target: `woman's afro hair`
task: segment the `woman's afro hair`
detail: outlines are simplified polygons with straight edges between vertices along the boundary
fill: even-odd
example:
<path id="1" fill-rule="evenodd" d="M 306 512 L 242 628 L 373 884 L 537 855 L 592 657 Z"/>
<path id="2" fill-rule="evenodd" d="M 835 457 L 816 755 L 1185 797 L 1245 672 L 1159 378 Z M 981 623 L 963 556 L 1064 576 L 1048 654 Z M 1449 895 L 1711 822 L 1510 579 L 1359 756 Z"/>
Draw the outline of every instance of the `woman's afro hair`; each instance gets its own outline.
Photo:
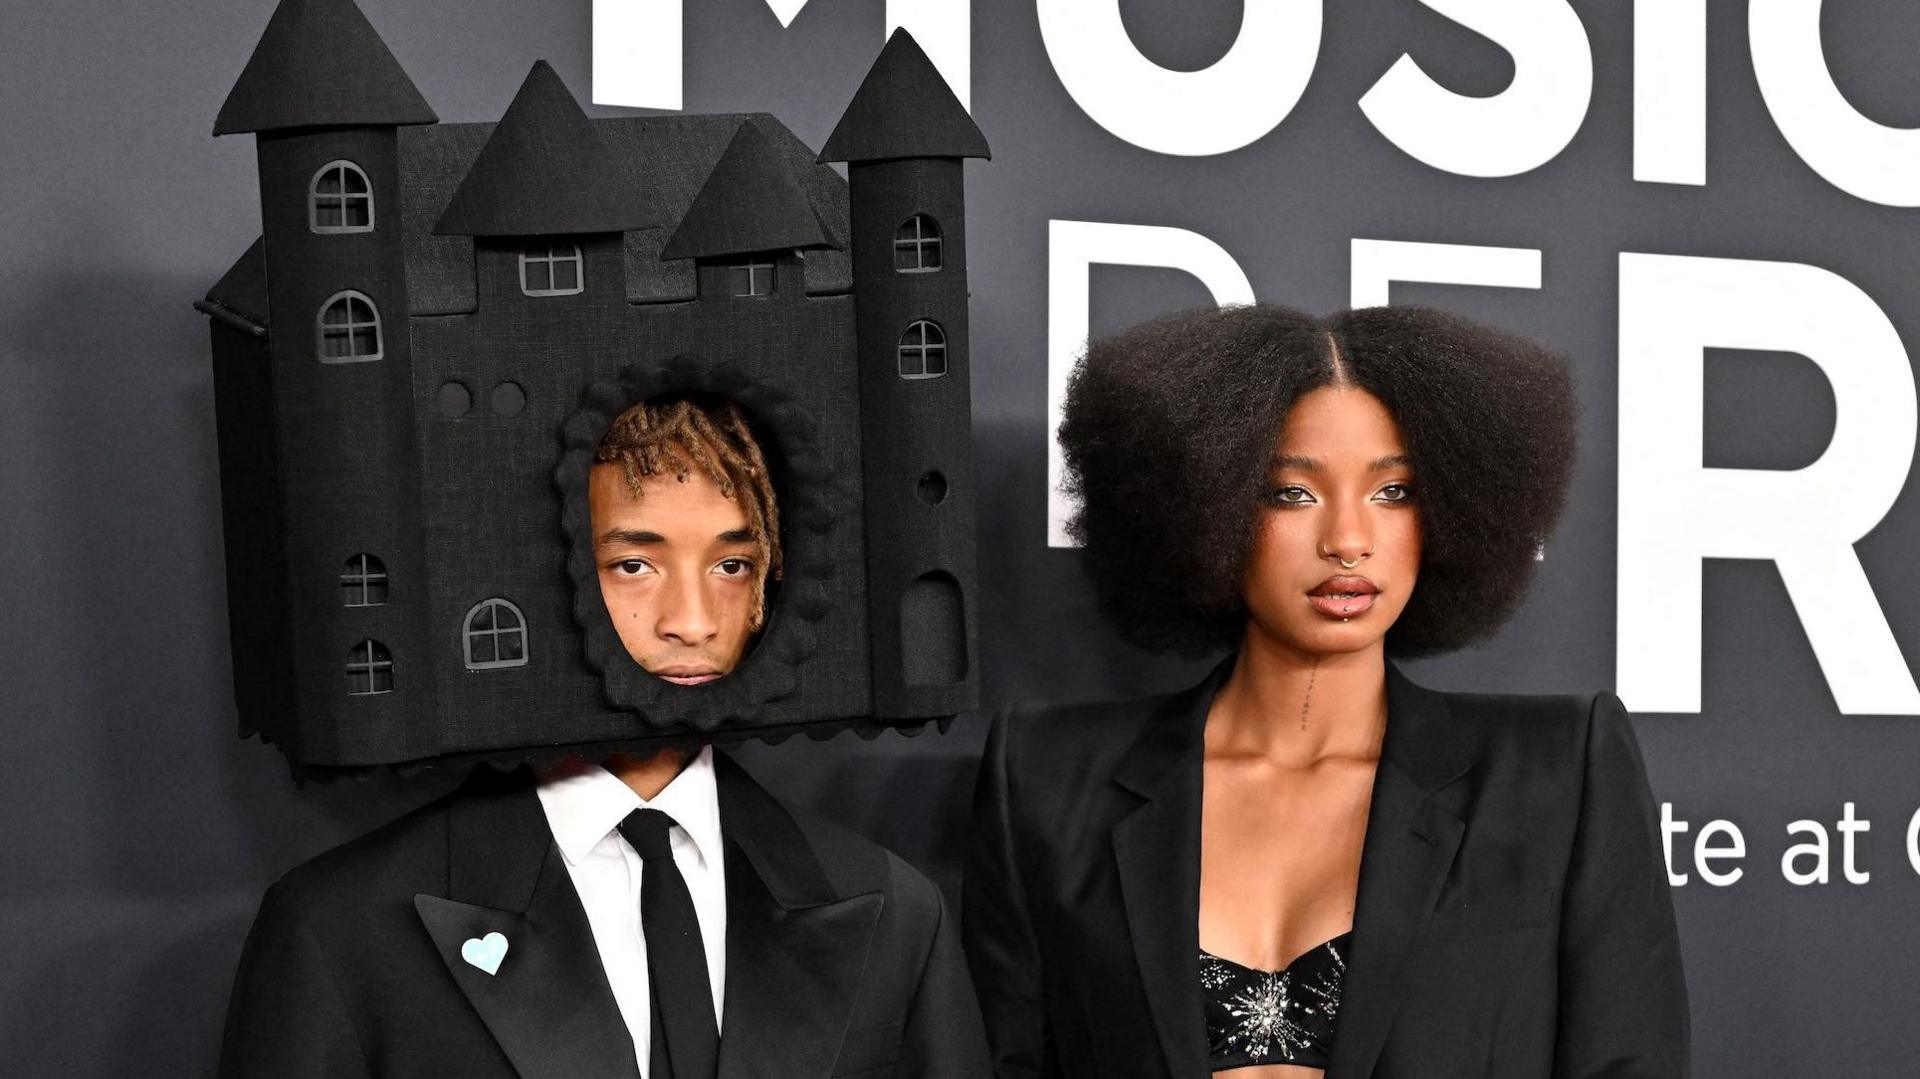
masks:
<path id="1" fill-rule="evenodd" d="M 1438 310 L 1403 306 L 1351 310 L 1323 319 L 1271 304 L 1177 312 L 1092 342 L 1070 379 L 1059 436 L 1067 471 L 1066 487 L 1081 503 L 1069 526 L 1101 604 L 1130 640 L 1152 650 L 1198 654 L 1237 644 L 1246 624 L 1241 582 L 1262 511 L 1271 455 L 1291 406 L 1306 392 L 1344 380 L 1376 396 L 1395 418 L 1413 463 L 1423 554 L 1414 595 L 1386 638 L 1390 651 L 1408 657 L 1456 649 L 1492 634 L 1523 596 L 1542 544 L 1561 511 L 1575 456 L 1575 401 L 1567 362 L 1534 343 Z"/>

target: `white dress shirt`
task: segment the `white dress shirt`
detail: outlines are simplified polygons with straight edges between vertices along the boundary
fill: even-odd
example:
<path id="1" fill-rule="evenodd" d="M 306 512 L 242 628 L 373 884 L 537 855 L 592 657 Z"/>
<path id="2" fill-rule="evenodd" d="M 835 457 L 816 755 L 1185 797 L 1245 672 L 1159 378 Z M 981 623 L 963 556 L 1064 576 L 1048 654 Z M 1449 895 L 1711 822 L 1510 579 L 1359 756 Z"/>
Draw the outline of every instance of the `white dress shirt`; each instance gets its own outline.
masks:
<path id="1" fill-rule="evenodd" d="M 674 862 L 686 881 L 701 930 L 717 1025 L 722 1011 L 725 970 L 726 901 L 719 810 L 711 748 L 705 748 L 651 801 L 642 799 L 620 779 L 599 765 L 571 759 L 541 773 L 537 792 L 552 833 L 583 906 L 615 1000 L 632 1038 L 642 1079 L 648 1079 L 651 1028 L 647 950 L 641 924 L 640 903 L 643 862 L 616 827 L 635 808 L 655 808 L 675 820 L 669 839 Z"/>

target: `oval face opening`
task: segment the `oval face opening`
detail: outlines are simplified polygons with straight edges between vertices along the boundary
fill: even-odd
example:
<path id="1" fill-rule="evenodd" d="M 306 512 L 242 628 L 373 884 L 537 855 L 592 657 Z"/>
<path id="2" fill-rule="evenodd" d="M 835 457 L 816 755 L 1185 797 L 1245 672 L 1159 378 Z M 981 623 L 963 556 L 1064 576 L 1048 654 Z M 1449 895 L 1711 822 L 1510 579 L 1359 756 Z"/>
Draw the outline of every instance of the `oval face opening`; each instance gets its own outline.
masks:
<path id="1" fill-rule="evenodd" d="M 683 393 L 648 399 L 615 417 L 595 451 L 588 487 L 593 558 L 603 606 L 626 652 L 640 668 L 661 682 L 690 687 L 720 681 L 744 664 L 774 616 L 784 559 L 780 488 L 782 471 L 776 441 L 737 402 L 717 394 Z"/>

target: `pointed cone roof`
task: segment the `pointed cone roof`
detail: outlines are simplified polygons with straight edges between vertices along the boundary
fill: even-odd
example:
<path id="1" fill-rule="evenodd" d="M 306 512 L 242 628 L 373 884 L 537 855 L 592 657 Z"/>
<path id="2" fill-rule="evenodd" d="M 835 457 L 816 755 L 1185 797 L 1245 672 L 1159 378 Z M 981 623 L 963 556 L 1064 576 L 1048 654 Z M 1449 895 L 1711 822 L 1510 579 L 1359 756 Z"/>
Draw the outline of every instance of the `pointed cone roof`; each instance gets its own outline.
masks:
<path id="1" fill-rule="evenodd" d="M 439 234 L 479 236 L 513 236 L 616 232 L 651 226 L 641 194 L 624 164 L 606 145 L 556 72 L 544 59 L 536 63 L 448 203 L 433 231 Z"/>
<path id="2" fill-rule="evenodd" d="M 796 248 L 841 247 L 822 224 L 786 157 L 752 121 L 743 121 L 661 253 L 663 259 L 718 256 Z"/>
<path id="3" fill-rule="evenodd" d="M 306 127 L 434 124 L 438 118 L 353 0 L 282 0 L 215 120 L 214 135 L 260 132 Z"/>
<path id="4" fill-rule="evenodd" d="M 820 154 L 819 161 L 863 162 L 905 158 L 990 158 L 990 151 L 984 137 L 932 62 L 904 28 L 895 30 L 867 75 Z"/>

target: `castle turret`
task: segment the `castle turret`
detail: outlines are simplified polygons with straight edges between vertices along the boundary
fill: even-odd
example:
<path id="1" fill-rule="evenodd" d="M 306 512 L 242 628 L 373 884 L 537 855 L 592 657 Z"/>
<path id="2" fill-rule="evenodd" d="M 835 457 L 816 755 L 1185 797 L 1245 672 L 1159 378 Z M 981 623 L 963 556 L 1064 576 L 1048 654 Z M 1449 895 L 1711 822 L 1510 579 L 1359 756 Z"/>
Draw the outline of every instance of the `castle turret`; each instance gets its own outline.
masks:
<path id="1" fill-rule="evenodd" d="M 576 365 L 586 354 L 585 330 L 602 322 L 586 310 L 625 310 L 626 293 L 623 233 L 659 225 L 642 195 L 643 180 L 609 148 L 555 70 L 543 59 L 535 62 L 433 225 L 433 233 L 473 238 L 481 327 L 517 326 L 529 336 L 525 348 L 554 347 L 561 353 L 543 359 L 529 351 L 517 357 L 521 365 Z"/>
<path id="2" fill-rule="evenodd" d="M 654 225 L 631 186 L 627 168 L 610 151 L 550 63 L 537 60 L 436 222 L 434 233 L 487 237 L 618 233 Z"/>
<path id="3" fill-rule="evenodd" d="M 929 59 L 904 29 L 894 32 L 824 147 L 819 160 L 848 162 L 862 423 L 864 501 L 869 541 L 868 583 L 875 715 L 889 719 L 954 715 L 977 704 L 976 575 L 974 555 L 963 159 L 990 157 L 986 141 Z"/>
<path id="4" fill-rule="evenodd" d="M 751 120 L 743 121 L 660 254 L 663 259 L 693 258 L 698 266 L 700 294 L 704 299 L 778 297 L 791 301 L 805 296 L 800 250 L 841 247 L 824 228 L 786 158 Z"/>
<path id="5" fill-rule="evenodd" d="M 302 721 L 293 725 L 276 716 L 252 717 L 269 738 L 298 738 L 297 756 L 335 760 L 332 743 L 367 725 L 405 729 L 412 699 L 429 693 L 425 568 L 421 550 L 407 294 L 402 251 L 398 127 L 434 123 L 437 118 L 352 0 L 282 0 L 215 122 L 214 134 L 253 133 L 257 138 L 268 330 L 265 378 L 228 378 L 224 385 L 255 399 L 221 401 L 222 416 L 271 417 L 248 427 L 222 424 L 222 458 L 271 461 L 272 477 L 253 489 L 272 492 L 271 535 L 228 535 L 228 542 L 279 547 L 281 580 L 256 583 L 279 591 Z M 437 747 L 419 743 L 413 756 L 429 755 Z"/>

